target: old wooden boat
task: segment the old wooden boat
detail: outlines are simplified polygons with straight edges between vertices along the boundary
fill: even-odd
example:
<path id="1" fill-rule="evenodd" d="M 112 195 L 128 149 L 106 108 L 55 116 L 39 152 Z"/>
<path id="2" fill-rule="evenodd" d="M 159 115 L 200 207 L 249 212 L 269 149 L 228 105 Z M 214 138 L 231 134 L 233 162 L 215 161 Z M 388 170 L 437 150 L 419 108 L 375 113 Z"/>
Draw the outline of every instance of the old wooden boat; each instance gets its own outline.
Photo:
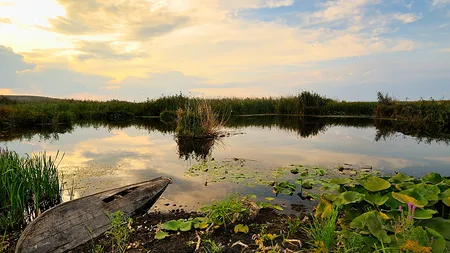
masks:
<path id="1" fill-rule="evenodd" d="M 64 252 L 89 241 L 107 231 L 110 227 L 110 220 L 107 214 L 120 210 L 126 215 L 130 217 L 148 211 L 172 181 L 170 179 L 160 177 L 155 179 L 102 192 L 60 204 L 44 212 L 34 220 L 26 227 L 21 236 L 16 247 L 16 253 L 55 252 Z"/>

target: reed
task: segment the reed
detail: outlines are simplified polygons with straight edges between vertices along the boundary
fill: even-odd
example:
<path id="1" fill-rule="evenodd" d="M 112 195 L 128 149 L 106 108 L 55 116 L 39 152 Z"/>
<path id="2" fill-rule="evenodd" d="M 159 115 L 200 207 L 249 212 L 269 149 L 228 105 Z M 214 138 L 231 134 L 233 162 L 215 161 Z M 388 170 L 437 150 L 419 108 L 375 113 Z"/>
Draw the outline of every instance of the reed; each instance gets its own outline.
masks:
<path id="1" fill-rule="evenodd" d="M 57 167 L 58 155 L 57 153 L 55 160 L 45 154 L 47 153 L 35 154 L 31 156 L 21 157 L 15 152 L 2 149 L 0 151 L 0 193 L 0 227 L 4 229 L 11 229 L 20 228 L 25 222 L 34 218 L 44 210 L 56 204 L 60 201 L 60 185 Z"/>
<path id="2" fill-rule="evenodd" d="M 221 134 L 221 130 L 227 121 L 227 117 L 218 113 L 213 111 L 211 107 L 205 99 L 192 99 L 187 105 L 184 109 L 180 108 L 177 111 L 177 127 L 175 131 L 178 138 L 213 138 L 218 136 Z"/>

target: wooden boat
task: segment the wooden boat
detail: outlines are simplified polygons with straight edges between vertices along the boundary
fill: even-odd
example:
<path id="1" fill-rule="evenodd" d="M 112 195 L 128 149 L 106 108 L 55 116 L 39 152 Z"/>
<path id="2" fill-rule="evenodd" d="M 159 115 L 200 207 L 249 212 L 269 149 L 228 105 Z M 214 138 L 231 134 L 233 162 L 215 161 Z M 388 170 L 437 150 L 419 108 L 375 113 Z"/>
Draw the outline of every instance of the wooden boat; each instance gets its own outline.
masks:
<path id="1" fill-rule="evenodd" d="M 121 211 L 129 217 L 146 212 L 157 200 L 171 182 L 171 179 L 159 177 L 155 179 L 102 192 L 60 204 L 44 212 L 29 224 L 20 236 L 15 253 L 48 252 L 64 252 L 85 243 L 107 231 L 110 227 L 110 220 L 107 214 L 117 211 Z"/>

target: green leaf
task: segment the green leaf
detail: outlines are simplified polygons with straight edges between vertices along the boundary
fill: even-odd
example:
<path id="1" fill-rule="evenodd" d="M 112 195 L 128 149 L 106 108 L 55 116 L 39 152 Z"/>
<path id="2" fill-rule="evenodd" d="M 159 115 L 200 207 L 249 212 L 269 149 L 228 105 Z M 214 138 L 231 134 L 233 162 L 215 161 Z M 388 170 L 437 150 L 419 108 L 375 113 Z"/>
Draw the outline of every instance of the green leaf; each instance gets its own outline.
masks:
<path id="1" fill-rule="evenodd" d="M 330 181 L 330 183 L 338 184 L 339 185 L 343 185 L 348 184 L 353 181 L 349 178 L 332 178 Z"/>
<path id="2" fill-rule="evenodd" d="M 450 220 L 448 219 L 444 219 L 440 217 L 436 217 L 438 218 L 427 219 L 429 220 L 424 220 L 420 221 L 419 225 L 430 228 L 440 233 L 445 239 L 446 240 L 450 241 Z"/>
<path id="3" fill-rule="evenodd" d="M 422 208 L 428 204 L 428 200 L 424 197 L 421 195 L 417 193 L 415 189 L 407 189 L 409 190 L 405 190 L 398 193 L 396 192 L 392 192 L 392 197 L 401 202 L 405 204 L 411 203 L 417 207 L 418 207 Z"/>
<path id="4" fill-rule="evenodd" d="M 433 237 L 434 239 L 432 245 L 432 252 L 435 253 L 443 253 L 446 247 L 446 242 L 443 236 L 438 232 L 437 231 L 427 227 L 425 227 L 425 229 L 430 238 Z"/>
<path id="5" fill-rule="evenodd" d="M 434 216 L 432 215 L 437 213 L 437 211 L 435 210 L 425 209 L 421 209 L 417 208 L 414 213 L 414 218 L 417 219 L 422 220 L 426 219 L 430 219 Z"/>
<path id="6" fill-rule="evenodd" d="M 246 225 L 241 224 L 237 224 L 234 228 L 234 232 L 236 233 L 240 232 L 242 233 L 246 233 L 246 235 L 249 231 L 249 227 Z"/>
<path id="7" fill-rule="evenodd" d="M 391 242 L 391 238 L 387 235 L 387 233 L 383 228 L 382 222 L 378 212 L 371 212 L 369 216 L 367 218 L 367 226 L 372 235 L 373 235 L 380 241 L 384 243 L 389 243 Z"/>
<path id="8" fill-rule="evenodd" d="M 444 180 L 443 179 L 441 175 L 437 173 L 433 172 L 431 172 L 421 178 L 422 181 L 427 183 L 436 184 L 437 184 Z"/>
<path id="9" fill-rule="evenodd" d="M 380 206 L 386 203 L 389 199 L 389 198 L 387 195 L 381 196 L 380 192 L 375 194 L 366 194 L 364 198 L 364 200 L 371 204 L 375 205 Z"/>
<path id="10" fill-rule="evenodd" d="M 266 197 L 265 200 L 267 201 L 271 201 L 275 199 L 272 197 Z"/>
<path id="11" fill-rule="evenodd" d="M 335 199 L 334 203 L 339 206 L 342 205 L 346 205 L 352 203 L 360 202 L 364 197 L 366 195 L 353 191 L 347 191 L 342 193 Z"/>
<path id="12" fill-rule="evenodd" d="M 447 189 L 446 191 L 440 194 L 439 198 L 442 199 L 443 203 L 448 206 L 450 206 L 450 189 Z"/>
<path id="13" fill-rule="evenodd" d="M 332 212 L 332 205 L 330 201 L 321 196 L 320 199 L 319 203 L 316 208 L 315 217 L 319 217 L 319 216 L 323 218 L 328 217 Z"/>
<path id="14" fill-rule="evenodd" d="M 280 211 L 283 211 L 283 208 L 279 206 L 275 205 L 273 205 L 272 208 Z"/>
<path id="15" fill-rule="evenodd" d="M 283 181 L 285 182 L 276 183 L 273 187 L 276 192 L 279 193 L 287 195 L 292 195 L 295 191 L 297 186 L 287 181 Z"/>
<path id="16" fill-rule="evenodd" d="M 366 226 L 367 222 L 367 218 L 369 217 L 370 213 L 371 212 L 367 212 L 360 215 L 354 219 L 353 220 L 350 224 L 350 228 L 354 229 L 357 228 L 362 229 Z"/>
<path id="17" fill-rule="evenodd" d="M 423 196 L 429 201 L 438 201 L 439 199 L 438 195 L 440 194 L 440 188 L 434 185 L 430 185 L 425 183 L 420 183 L 422 184 L 417 184 L 413 187 L 419 195 Z"/>
<path id="18" fill-rule="evenodd" d="M 161 240 L 169 236 L 169 234 L 161 230 L 159 230 L 155 235 L 155 239 Z"/>
<path id="19" fill-rule="evenodd" d="M 299 168 L 296 168 L 289 171 L 293 174 L 298 174 L 299 172 Z"/>
<path id="20" fill-rule="evenodd" d="M 390 198 L 385 202 L 385 205 L 391 209 L 392 210 L 397 210 L 400 205 L 402 205 L 402 203 L 397 200 L 396 199 L 392 197 L 392 192 L 390 192 L 385 195 L 386 196 Z"/>
<path id="21" fill-rule="evenodd" d="M 209 224 L 207 223 L 209 222 L 204 221 L 199 224 L 199 229 L 203 229 L 207 228 Z"/>
<path id="22" fill-rule="evenodd" d="M 171 220 L 162 224 L 161 228 L 165 230 L 176 231 L 179 229 L 182 223 L 181 221 L 177 220 Z"/>
<path id="23" fill-rule="evenodd" d="M 405 175 L 406 174 L 401 173 L 397 173 L 397 174 L 393 176 L 388 180 L 391 182 L 396 183 L 400 183 L 404 182 L 413 181 L 414 179 L 413 177 Z"/>
<path id="24" fill-rule="evenodd" d="M 187 232 L 185 231 L 190 231 L 192 228 L 192 221 L 188 221 L 181 223 L 180 228 L 179 226 L 180 231 Z"/>
<path id="25" fill-rule="evenodd" d="M 381 178 L 373 176 L 368 176 L 360 181 L 364 188 L 370 191 L 374 192 L 383 190 L 388 189 L 391 185 L 389 182 Z"/>

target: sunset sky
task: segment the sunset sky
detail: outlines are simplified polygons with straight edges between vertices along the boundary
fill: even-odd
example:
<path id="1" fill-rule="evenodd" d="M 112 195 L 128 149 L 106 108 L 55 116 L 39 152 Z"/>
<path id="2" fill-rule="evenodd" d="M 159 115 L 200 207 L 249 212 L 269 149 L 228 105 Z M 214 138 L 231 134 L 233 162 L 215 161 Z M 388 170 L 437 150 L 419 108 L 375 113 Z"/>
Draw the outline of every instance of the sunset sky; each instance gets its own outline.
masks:
<path id="1" fill-rule="evenodd" d="M 239 97 L 270 96 L 293 94 L 303 90 L 312 90 L 328 97 L 346 100 L 376 100 L 376 91 L 389 92 L 399 99 L 442 98 L 450 99 L 450 0 L 174 0 L 0 0 L 0 94 L 22 94 L 98 100 L 119 99 L 139 101 L 167 94 L 180 93 L 211 97 L 235 96 Z"/>

